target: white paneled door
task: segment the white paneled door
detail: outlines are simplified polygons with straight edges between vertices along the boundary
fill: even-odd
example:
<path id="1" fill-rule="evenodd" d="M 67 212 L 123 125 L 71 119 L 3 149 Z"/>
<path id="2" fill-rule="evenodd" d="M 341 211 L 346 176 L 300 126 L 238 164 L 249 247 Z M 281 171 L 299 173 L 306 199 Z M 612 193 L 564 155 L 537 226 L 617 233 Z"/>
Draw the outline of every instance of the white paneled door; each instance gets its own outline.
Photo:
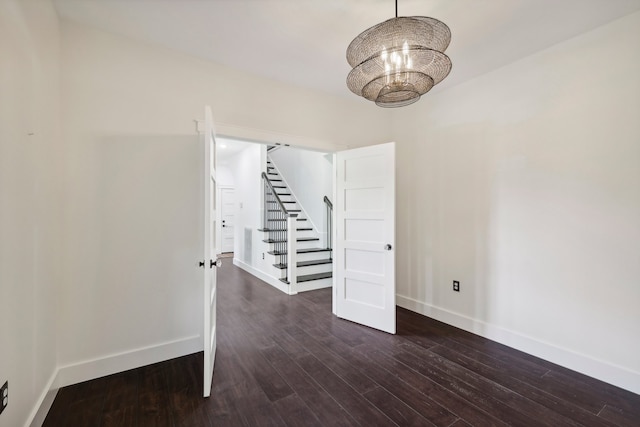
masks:
<path id="1" fill-rule="evenodd" d="M 339 152 L 335 156 L 336 175 L 335 200 L 334 206 L 336 219 L 335 262 L 334 274 L 336 278 L 334 291 L 336 316 L 390 333 L 396 332 L 395 278 L 395 143 L 388 143 Z"/>
<path id="2" fill-rule="evenodd" d="M 222 230 L 221 233 L 221 252 L 225 253 L 234 252 L 234 237 L 235 229 L 234 231 L 235 213 L 235 192 L 233 188 L 221 188 L 220 191 L 221 195 L 220 199 L 221 219 L 222 224 L 221 225 Z"/>
<path id="3" fill-rule="evenodd" d="M 217 229 L 216 218 L 216 172 L 215 168 L 216 160 L 216 146 L 212 113 L 210 107 L 206 105 L 205 110 L 204 159 L 204 229 L 205 233 L 204 244 L 204 260 L 202 264 L 204 268 L 204 293 L 203 297 L 204 315 L 204 327 L 203 331 L 204 347 L 204 397 L 210 397 L 212 380 L 216 351 L 216 324 L 217 274 L 216 267 L 219 262 L 217 258 L 218 251 L 215 245 L 217 240 L 215 234 Z"/>

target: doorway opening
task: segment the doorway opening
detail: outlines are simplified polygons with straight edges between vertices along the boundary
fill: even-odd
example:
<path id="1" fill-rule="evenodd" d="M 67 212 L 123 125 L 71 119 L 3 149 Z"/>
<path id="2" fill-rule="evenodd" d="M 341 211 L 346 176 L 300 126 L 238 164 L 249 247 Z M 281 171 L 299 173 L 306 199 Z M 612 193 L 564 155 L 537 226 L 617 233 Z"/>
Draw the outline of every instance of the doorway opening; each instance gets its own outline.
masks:
<path id="1" fill-rule="evenodd" d="M 219 136 L 217 169 L 219 186 L 219 246 L 222 258 L 231 254 L 234 264 L 280 290 L 290 294 L 333 286 L 332 254 L 329 247 L 331 240 L 328 228 L 332 223 L 325 202 L 333 197 L 333 154 L 309 149 Z M 295 243 L 295 269 L 290 269 L 287 260 L 287 228 L 295 228 L 295 238 L 290 240 Z M 284 206 L 287 214 L 297 214 L 294 227 L 288 227 L 285 220 L 276 217 L 279 206 Z M 295 282 L 291 284 L 291 277 L 295 277 Z"/>

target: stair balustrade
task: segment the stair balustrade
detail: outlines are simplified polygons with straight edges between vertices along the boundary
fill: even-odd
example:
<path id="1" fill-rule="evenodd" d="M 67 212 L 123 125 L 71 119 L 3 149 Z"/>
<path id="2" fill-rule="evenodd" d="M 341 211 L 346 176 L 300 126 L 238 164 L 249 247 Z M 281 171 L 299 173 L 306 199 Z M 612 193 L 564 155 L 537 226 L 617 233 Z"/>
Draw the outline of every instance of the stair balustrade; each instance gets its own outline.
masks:
<path id="1" fill-rule="evenodd" d="M 297 213 L 292 213 L 288 211 L 265 172 L 262 173 L 264 199 L 263 230 L 268 232 L 269 237 L 268 241 L 272 244 L 277 258 L 280 265 L 284 267 L 286 280 L 289 285 L 289 294 L 293 294 L 297 293 L 296 258 L 296 227 Z"/>

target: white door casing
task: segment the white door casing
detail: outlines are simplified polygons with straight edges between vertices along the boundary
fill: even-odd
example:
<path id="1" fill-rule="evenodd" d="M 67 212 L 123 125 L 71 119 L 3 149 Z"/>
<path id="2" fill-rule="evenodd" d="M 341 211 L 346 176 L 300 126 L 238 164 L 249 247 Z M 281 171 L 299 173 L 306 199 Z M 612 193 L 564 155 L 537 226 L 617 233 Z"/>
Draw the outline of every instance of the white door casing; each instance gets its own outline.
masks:
<path id="1" fill-rule="evenodd" d="M 335 157 L 335 246 L 334 283 L 335 313 L 339 317 L 390 333 L 395 334 L 396 327 L 395 280 L 395 143 L 389 143 L 338 152 Z"/>
<path id="2" fill-rule="evenodd" d="M 204 172 L 203 176 L 204 184 L 204 257 L 204 293 L 203 297 L 204 319 L 203 337 L 204 341 L 204 360 L 203 393 L 204 397 L 210 397 L 216 349 L 216 321 L 217 277 L 216 264 L 218 266 L 216 242 L 217 225 L 216 220 L 216 172 L 215 168 L 216 160 L 216 151 L 215 138 L 211 108 L 206 105 L 205 110 L 204 157 Z"/>

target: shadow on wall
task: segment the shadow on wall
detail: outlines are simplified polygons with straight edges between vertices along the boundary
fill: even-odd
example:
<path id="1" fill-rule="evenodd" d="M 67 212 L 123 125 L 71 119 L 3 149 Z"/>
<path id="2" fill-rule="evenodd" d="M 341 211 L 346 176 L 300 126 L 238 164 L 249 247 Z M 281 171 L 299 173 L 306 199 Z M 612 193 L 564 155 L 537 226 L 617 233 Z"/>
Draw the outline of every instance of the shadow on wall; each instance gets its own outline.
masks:
<path id="1" fill-rule="evenodd" d="M 201 181 L 202 149 L 197 136 L 174 136 L 133 135 L 103 138 L 97 141 L 93 151 L 85 149 L 83 159 L 78 157 L 74 173 L 77 198 L 69 205 L 70 217 L 74 224 L 69 239 L 70 252 L 67 269 L 71 289 L 63 303 L 61 331 L 69 334 L 68 341 L 77 343 L 65 349 L 65 360 L 80 360 L 94 358 L 197 335 L 202 327 L 200 304 L 201 270 L 197 268 L 203 242 Z M 77 259 L 82 259 L 81 267 L 77 265 Z"/>

